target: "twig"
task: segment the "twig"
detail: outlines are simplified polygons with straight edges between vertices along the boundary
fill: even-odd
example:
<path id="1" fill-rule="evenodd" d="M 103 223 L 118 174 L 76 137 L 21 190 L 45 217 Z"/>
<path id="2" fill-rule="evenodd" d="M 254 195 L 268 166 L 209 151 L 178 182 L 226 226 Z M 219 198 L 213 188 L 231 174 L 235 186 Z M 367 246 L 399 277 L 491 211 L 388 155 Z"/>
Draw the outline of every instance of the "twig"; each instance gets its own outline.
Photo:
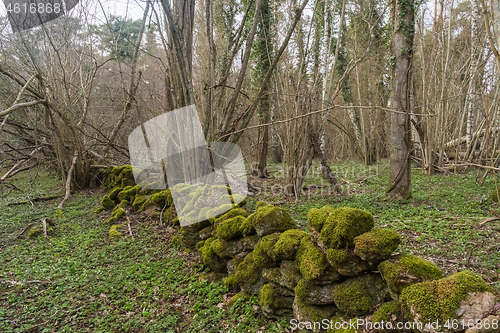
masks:
<path id="1" fill-rule="evenodd" d="M 135 238 L 132 232 L 130 224 L 131 223 L 129 218 L 127 216 L 127 222 L 128 222 L 127 224 L 129 233 L 133 239 L 134 238 Z"/>
<path id="2" fill-rule="evenodd" d="M 11 203 L 7 204 L 8 207 L 12 206 L 19 205 L 27 203 L 31 203 L 39 201 L 46 201 L 56 199 L 62 197 L 62 195 L 56 195 L 58 196 L 54 196 L 40 197 L 31 199 L 18 202 Z"/>
<path id="3" fill-rule="evenodd" d="M 498 171 L 500 171 L 500 168 L 497 168 L 488 166 L 484 166 L 479 164 L 469 163 L 464 163 L 462 164 L 451 164 L 446 166 L 450 166 L 458 167 L 463 166 L 475 166 L 481 168 L 493 170 Z"/>
<path id="4" fill-rule="evenodd" d="M 45 218 L 44 217 L 41 221 L 43 226 L 43 230 L 44 236 L 47 240 L 48 239 L 47 230 L 47 219 Z"/>
<path id="5" fill-rule="evenodd" d="M 479 224 L 481 226 L 486 223 L 489 222 L 497 221 L 500 220 L 500 217 L 492 217 L 494 218 L 490 218 L 486 219 Z"/>
<path id="6" fill-rule="evenodd" d="M 33 223 L 28 224 L 19 235 L 18 235 L 13 238 L 14 240 L 19 238 L 20 237 L 28 230 L 34 225 L 37 223 L 35 222 L 31 222 Z"/>

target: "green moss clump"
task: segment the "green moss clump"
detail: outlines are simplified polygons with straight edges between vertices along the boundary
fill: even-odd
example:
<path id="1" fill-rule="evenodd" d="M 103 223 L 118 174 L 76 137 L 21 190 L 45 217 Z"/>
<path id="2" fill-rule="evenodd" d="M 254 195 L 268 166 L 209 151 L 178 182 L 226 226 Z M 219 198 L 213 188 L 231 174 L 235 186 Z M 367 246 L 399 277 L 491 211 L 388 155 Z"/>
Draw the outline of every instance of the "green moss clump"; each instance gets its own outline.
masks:
<path id="1" fill-rule="evenodd" d="M 111 224 L 118 220 L 119 219 L 127 215 L 124 209 L 119 207 L 118 208 L 114 210 L 109 219 L 103 222 L 103 224 Z"/>
<path id="2" fill-rule="evenodd" d="M 216 219 L 215 220 L 215 224 L 217 224 L 229 219 L 239 216 L 246 217 L 248 214 L 246 210 L 241 208 L 233 208 L 223 215 Z"/>
<path id="3" fill-rule="evenodd" d="M 372 214 L 363 210 L 347 207 L 335 209 L 329 216 L 321 229 L 320 240 L 329 248 L 338 248 L 354 247 L 354 238 L 362 234 L 371 230 L 374 226 L 374 220 Z"/>
<path id="4" fill-rule="evenodd" d="M 283 232 L 289 229 L 296 229 L 296 225 L 295 222 L 285 210 L 279 207 L 271 206 L 266 206 L 259 209 L 254 217 L 252 222 L 257 233 L 260 237 L 276 232 Z"/>
<path id="5" fill-rule="evenodd" d="M 237 279 L 234 275 L 230 275 L 223 280 L 224 285 L 230 289 L 231 290 L 237 290 L 239 286 Z"/>
<path id="6" fill-rule="evenodd" d="M 241 224 L 245 221 L 245 217 L 241 216 L 237 216 L 226 220 L 217 225 L 217 233 L 218 237 L 224 240 L 230 240 L 238 237 L 242 237 L 240 229 Z"/>
<path id="7" fill-rule="evenodd" d="M 275 303 L 277 298 L 274 292 L 274 288 L 269 284 L 265 284 L 260 291 L 258 295 L 259 301 L 260 306 L 279 307 Z"/>
<path id="8" fill-rule="evenodd" d="M 492 292 L 491 288 L 478 274 L 468 271 L 463 271 L 442 279 L 414 284 L 404 289 L 401 294 L 400 299 L 404 316 L 408 318 L 413 318 L 413 314 L 418 313 L 420 321 L 425 322 L 429 320 L 434 321 L 439 320 L 440 323 L 444 323 L 449 319 L 456 319 L 458 316 L 456 312 L 462 301 L 467 300 L 469 293 L 486 292 Z"/>
<path id="9" fill-rule="evenodd" d="M 176 216 L 175 211 L 175 205 L 174 207 L 173 205 L 168 208 L 165 209 L 162 216 L 163 223 L 173 226 L 173 221 Z"/>
<path id="10" fill-rule="evenodd" d="M 498 197 L 497 192 L 498 191 L 494 190 L 487 199 L 488 204 L 489 203 L 496 202 L 498 203 L 499 201 Z"/>
<path id="11" fill-rule="evenodd" d="M 114 213 L 117 209 L 124 209 L 128 206 L 129 202 L 127 200 L 122 200 L 113 210 Z"/>
<path id="12" fill-rule="evenodd" d="M 256 204 L 256 210 L 258 210 L 263 207 L 270 206 L 272 206 L 262 201 L 258 201 Z"/>
<path id="13" fill-rule="evenodd" d="M 126 200 L 133 203 L 135 195 L 140 191 L 140 187 L 138 186 L 127 186 L 120 192 L 119 192 L 118 196 L 117 196 L 120 201 Z"/>
<path id="14" fill-rule="evenodd" d="M 174 235 L 171 240 L 171 244 L 174 246 L 181 247 L 183 242 L 183 237 L 180 235 Z"/>
<path id="15" fill-rule="evenodd" d="M 138 211 L 140 208 L 144 203 L 147 199 L 147 198 L 141 195 L 137 195 L 134 200 L 132 204 L 132 207 L 134 211 Z"/>
<path id="16" fill-rule="evenodd" d="M 43 235 L 43 227 L 38 227 L 40 228 L 31 228 L 28 232 L 28 237 L 31 238 L 35 238 L 39 236 Z M 54 231 L 52 227 L 48 227 L 47 230 L 47 235 L 49 235 L 49 236 L 54 234 Z"/>
<path id="17" fill-rule="evenodd" d="M 218 257 L 212 245 L 217 239 L 212 237 L 205 240 L 205 242 L 201 248 L 199 248 L 199 252 L 201 253 L 201 257 L 204 264 L 209 267 L 218 272 L 226 272 L 226 266 L 222 261 L 220 257 Z"/>
<path id="18" fill-rule="evenodd" d="M 294 260 L 302 238 L 308 234 L 306 232 L 295 229 L 291 229 L 286 231 L 281 234 L 273 249 L 273 254 L 281 259 L 286 260 Z"/>
<path id="19" fill-rule="evenodd" d="M 253 225 L 253 218 L 255 217 L 256 213 L 253 213 L 249 215 L 241 225 L 240 227 L 240 231 L 244 237 L 251 236 L 249 235 L 253 235 L 257 232 L 256 231 Z"/>
<path id="20" fill-rule="evenodd" d="M 157 207 L 161 209 L 165 207 L 167 208 L 173 205 L 173 200 L 171 194 L 170 189 L 169 189 L 153 194 L 150 198 L 152 202 Z"/>
<path id="21" fill-rule="evenodd" d="M 123 190 L 120 188 L 114 188 L 109 194 L 109 198 L 114 201 L 117 200 L 118 194 Z"/>
<path id="22" fill-rule="evenodd" d="M 416 283 L 440 279 L 444 277 L 442 271 L 434 264 L 422 258 L 412 255 L 401 255 L 385 261 L 379 264 L 378 268 L 384 280 L 386 281 L 391 292 L 391 296 L 395 299 L 397 299 L 399 294 L 408 286 Z"/>
<path id="23" fill-rule="evenodd" d="M 112 210 L 116 205 L 116 204 L 113 200 L 112 201 L 108 195 L 104 195 L 101 201 L 102 207 L 107 210 Z"/>
<path id="24" fill-rule="evenodd" d="M 347 314 L 362 315 L 369 313 L 371 309 L 384 300 L 386 294 L 383 282 L 379 275 L 373 274 L 364 274 L 347 280 L 334 287 L 333 296 L 334 302 L 341 311 Z"/>
<path id="25" fill-rule="evenodd" d="M 124 225 L 112 225 L 110 229 L 108 234 L 109 236 L 109 240 L 121 238 L 125 236 L 117 229 L 121 229 L 125 227 Z"/>
<path id="26" fill-rule="evenodd" d="M 347 251 L 340 249 L 328 249 L 326 252 L 326 256 L 328 260 L 329 263 L 335 268 L 339 267 L 343 263 L 349 259 L 349 254 Z"/>
<path id="27" fill-rule="evenodd" d="M 401 317 L 401 304 L 397 301 L 392 301 L 384 303 L 374 312 L 373 317 L 373 322 L 389 322 L 393 321 L 392 316 L 393 315 L 394 315 L 399 318 Z"/>
<path id="28" fill-rule="evenodd" d="M 156 205 L 151 201 L 150 197 L 149 199 L 147 199 L 137 211 L 137 213 L 140 213 Z"/>
<path id="29" fill-rule="evenodd" d="M 240 285 L 243 283 L 249 284 L 250 285 L 255 283 L 260 278 L 262 270 L 262 266 L 254 262 L 253 253 L 248 253 L 245 257 L 241 263 L 235 267 L 234 279 L 233 283 Z"/>
<path id="30" fill-rule="evenodd" d="M 377 228 L 363 234 L 354 238 L 355 253 L 363 259 L 367 260 L 371 257 L 377 257 L 382 260 L 390 256 L 396 249 L 399 245 L 401 241 L 399 234 L 394 229 L 381 228 Z"/>
<path id="31" fill-rule="evenodd" d="M 253 259 L 256 264 L 262 266 L 268 265 L 275 261 L 276 257 L 274 256 L 273 249 L 279 238 L 281 234 L 277 233 L 272 234 L 264 236 L 259 243 L 258 242 L 253 251 Z"/>
<path id="32" fill-rule="evenodd" d="M 297 259 L 300 271 L 302 275 L 307 280 L 311 280 L 319 277 L 323 272 L 326 268 L 327 264 L 325 254 L 319 249 L 315 245 L 311 240 L 310 237 L 303 237 L 300 244 L 299 248 L 297 252 Z"/>
<path id="33" fill-rule="evenodd" d="M 308 225 L 310 230 L 315 230 L 320 233 L 323 226 L 327 219 L 335 209 L 334 208 L 329 206 L 325 206 L 325 207 L 318 209 L 314 208 L 310 210 L 309 211 L 307 215 Z"/>
<path id="34" fill-rule="evenodd" d="M 235 295 L 230 299 L 226 302 L 226 306 L 227 308 L 231 308 L 237 301 L 241 299 L 244 300 L 248 298 L 250 296 L 244 292 L 241 291 Z"/>

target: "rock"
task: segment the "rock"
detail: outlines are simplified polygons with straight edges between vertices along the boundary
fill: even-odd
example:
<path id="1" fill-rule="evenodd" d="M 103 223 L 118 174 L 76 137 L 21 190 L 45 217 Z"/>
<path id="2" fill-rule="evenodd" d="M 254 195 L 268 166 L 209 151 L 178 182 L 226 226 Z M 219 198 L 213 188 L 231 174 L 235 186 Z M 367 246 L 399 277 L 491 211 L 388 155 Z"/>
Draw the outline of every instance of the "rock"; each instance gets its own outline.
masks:
<path id="1" fill-rule="evenodd" d="M 215 220 L 215 223 L 216 225 L 222 222 L 235 217 L 238 216 L 247 217 L 248 214 L 246 210 L 242 208 L 233 208 L 226 213 Z"/>
<path id="2" fill-rule="evenodd" d="M 282 261 L 280 267 L 270 268 L 264 268 L 262 272 L 262 276 L 271 281 L 279 285 L 293 290 L 296 286 L 298 282 L 301 278 L 300 272 L 297 267 L 293 261 Z"/>
<path id="3" fill-rule="evenodd" d="M 383 325 L 384 329 L 380 329 L 376 332 L 390 333 L 392 332 L 409 333 L 413 331 L 406 329 L 397 329 L 397 323 L 401 322 L 401 323 L 405 322 L 401 309 L 401 304 L 397 301 L 393 301 L 388 302 L 384 303 L 375 311 L 373 315 L 372 322 L 374 324 L 378 322 L 380 326 L 383 323 L 391 323 L 393 329 L 387 329 L 387 324 Z"/>
<path id="4" fill-rule="evenodd" d="M 333 266 L 327 265 L 326 269 L 323 272 L 320 276 L 310 281 L 315 283 L 316 284 L 327 284 L 340 280 L 342 277 L 342 275 L 338 273 L 339 272 L 332 267 Z"/>
<path id="5" fill-rule="evenodd" d="M 241 216 L 236 216 L 225 220 L 217 224 L 217 236 L 221 239 L 226 240 L 230 240 L 238 237 L 242 237 L 242 232 L 241 234 L 240 228 L 241 224 L 245 221 L 245 217 Z"/>
<path id="6" fill-rule="evenodd" d="M 264 236 L 256 245 L 253 251 L 253 258 L 256 263 L 260 265 L 275 265 L 272 263 L 280 260 L 275 256 L 273 250 L 275 245 L 280 237 L 280 233 L 274 233 L 269 235 Z"/>
<path id="7" fill-rule="evenodd" d="M 259 277 L 256 282 L 249 284 L 251 283 L 244 283 L 240 284 L 240 287 L 242 291 L 246 293 L 255 295 L 259 293 L 263 286 L 265 284 L 268 282 L 265 278 L 261 277 Z"/>
<path id="8" fill-rule="evenodd" d="M 112 210 L 116 205 L 116 204 L 108 195 L 104 195 L 104 196 L 101 201 L 101 203 L 104 209 L 108 210 Z"/>
<path id="9" fill-rule="evenodd" d="M 118 230 L 122 229 L 126 227 L 123 225 L 112 225 L 110 229 L 108 234 L 109 236 L 109 240 L 116 239 L 118 239 L 124 237 L 124 236 L 125 235 Z"/>
<path id="10" fill-rule="evenodd" d="M 257 236 L 259 235 L 251 235 L 253 236 L 248 236 L 240 239 L 245 247 L 246 250 L 253 250 L 257 244 L 260 240 L 261 239 Z"/>
<path id="11" fill-rule="evenodd" d="M 308 304 L 323 305 L 334 304 L 333 293 L 334 288 L 338 283 L 323 284 L 319 285 L 305 279 L 301 279 L 295 288 L 295 293 L 299 300 Z"/>
<path id="12" fill-rule="evenodd" d="M 497 316 L 491 315 L 481 320 L 481 323 L 477 323 L 477 319 L 474 323 L 473 327 L 470 328 L 465 331 L 465 333 L 498 333 L 500 330 L 500 316 Z"/>
<path id="13" fill-rule="evenodd" d="M 377 228 L 363 234 L 354 238 L 354 254 L 366 261 L 371 265 L 376 265 L 382 261 L 390 257 L 390 256 L 396 249 L 399 245 L 401 241 L 399 234 L 394 230 L 391 229 Z"/>
<path id="14" fill-rule="evenodd" d="M 222 258 L 234 258 L 238 254 L 245 250 L 243 243 L 238 239 L 227 241 L 223 240 L 219 238 L 214 240 L 211 244 L 212 248 L 217 255 Z"/>
<path id="15" fill-rule="evenodd" d="M 371 274 L 365 274 L 351 278 L 335 286 L 333 293 L 333 298 L 338 308 L 343 312 L 348 314 L 361 315 L 369 313 L 376 305 L 380 303 L 385 299 L 386 293 L 385 286 L 381 277 L 377 274 L 369 273 Z"/>
<path id="16" fill-rule="evenodd" d="M 309 210 L 307 217 L 309 230 L 314 230 L 320 233 L 322 228 L 328 217 L 332 214 L 335 209 L 334 208 L 329 206 L 325 206 L 325 207 L 318 209 L 312 208 L 314 209 Z"/>
<path id="17" fill-rule="evenodd" d="M 327 248 L 333 248 L 337 249 L 354 247 L 354 238 L 372 229 L 374 225 L 374 220 L 372 214 L 363 210 L 347 207 L 343 207 L 335 210 L 329 215 L 321 229 L 320 235 L 320 239 Z"/>
<path id="18" fill-rule="evenodd" d="M 173 200 L 171 194 L 170 189 L 167 189 L 151 195 L 151 200 L 154 205 L 156 205 L 156 207 L 160 209 L 167 208 L 173 205 Z"/>
<path id="19" fill-rule="evenodd" d="M 198 233 L 200 238 L 200 239 L 204 240 L 209 238 L 211 236 L 214 229 L 213 225 L 211 225 L 203 229 Z"/>
<path id="20" fill-rule="evenodd" d="M 310 323 L 304 328 L 316 333 L 322 333 L 327 331 L 320 326 L 322 325 L 317 325 L 314 328 L 314 323 L 318 323 L 320 324 L 322 320 L 332 317 L 338 310 L 336 306 L 332 305 L 320 306 L 307 304 L 301 301 L 296 297 L 295 298 L 293 304 L 293 312 L 295 319 L 299 322 Z"/>
<path id="21" fill-rule="evenodd" d="M 306 232 L 295 229 L 291 229 L 286 231 L 281 234 L 273 249 L 274 256 L 280 259 L 285 260 L 295 260 L 296 253 L 300 245 L 301 240 L 304 236 L 308 236 Z"/>
<path id="22" fill-rule="evenodd" d="M 262 201 L 258 201 L 256 204 L 256 210 L 258 210 L 263 207 L 270 206 L 272 206 Z"/>
<path id="23" fill-rule="evenodd" d="M 253 256 L 253 253 L 248 253 L 250 254 L 246 255 L 242 262 L 235 267 L 235 272 L 233 276 L 230 276 L 230 280 L 231 284 L 236 284 L 242 287 L 243 291 L 243 285 L 251 286 L 258 282 L 261 277 L 263 266 L 255 263 Z M 249 287 L 250 290 L 256 289 L 253 287 Z M 263 282 L 261 286 L 264 284 Z M 254 294 L 255 292 L 251 292 Z"/>
<path id="24" fill-rule="evenodd" d="M 296 225 L 294 221 L 287 212 L 283 209 L 279 207 L 271 206 L 260 207 L 256 213 L 254 217 L 252 222 L 255 229 L 259 237 L 264 237 L 263 236 L 278 232 L 283 232 L 289 229 L 295 229 Z"/>
<path id="25" fill-rule="evenodd" d="M 257 213 L 253 213 L 249 215 L 241 225 L 240 227 L 240 231 L 242 234 L 242 235 L 246 237 L 252 235 L 256 234 L 256 231 L 253 225 L 253 220 Z"/>
<path id="26" fill-rule="evenodd" d="M 138 186 L 127 186 L 120 192 L 119 192 L 118 196 L 117 196 L 120 201 L 124 201 L 133 202 L 136 194 L 140 191 L 140 187 Z"/>
<path id="27" fill-rule="evenodd" d="M 111 224 L 124 217 L 127 215 L 124 209 L 120 207 L 117 207 L 112 213 L 109 219 L 106 220 L 102 223 L 105 224 Z"/>
<path id="28" fill-rule="evenodd" d="M 214 238 L 208 238 L 203 245 L 199 250 L 201 258 L 204 264 L 209 267 L 216 272 L 226 273 L 227 267 L 225 261 L 217 255 L 212 247 L 212 243 L 217 239 Z"/>
<path id="29" fill-rule="evenodd" d="M 312 280 L 317 278 L 323 273 L 327 266 L 327 262 L 325 254 L 311 241 L 310 237 L 303 237 L 300 244 L 299 248 L 297 252 L 297 260 L 300 271 L 302 275 L 307 280 Z"/>
<path id="30" fill-rule="evenodd" d="M 144 203 L 147 199 L 147 198 L 141 195 L 136 195 L 136 196 L 134 200 L 131 205 L 134 211 L 138 211 L 140 208 Z"/>
<path id="31" fill-rule="evenodd" d="M 429 261 L 419 257 L 411 255 L 398 255 L 384 261 L 378 265 L 378 269 L 388 286 L 390 295 L 393 299 L 398 300 L 400 295 L 404 288 L 416 283 L 440 279 L 444 276 L 439 267 Z"/>
<path id="32" fill-rule="evenodd" d="M 281 316 L 286 313 L 290 315 L 292 314 L 292 309 L 294 297 L 286 296 L 282 296 L 281 292 L 269 284 L 264 284 L 258 295 L 259 299 L 259 303 L 264 313 L 268 317 L 274 317 Z M 289 311 L 283 311 L 287 309 Z"/>
<path id="33" fill-rule="evenodd" d="M 417 283 L 405 288 L 401 294 L 400 299 L 404 316 L 410 321 L 426 323 L 422 329 L 414 332 L 425 333 L 442 333 L 456 331 L 444 326 L 447 321 L 452 322 L 455 320 L 459 323 L 463 320 L 466 324 L 469 319 L 475 320 L 482 318 L 492 310 L 495 304 L 495 298 L 489 285 L 477 274 L 467 271 L 463 271 L 448 277 L 433 281 Z M 428 323 L 433 323 L 437 321 L 439 325 L 432 326 Z"/>
<path id="34" fill-rule="evenodd" d="M 348 251 L 339 249 L 328 249 L 326 252 L 326 256 L 328 261 L 333 268 L 337 270 L 338 273 L 347 276 L 355 276 L 363 272 L 372 270 L 376 270 L 376 265 L 371 265 L 367 262 L 363 260 L 359 257 L 353 254 L 351 250 Z"/>

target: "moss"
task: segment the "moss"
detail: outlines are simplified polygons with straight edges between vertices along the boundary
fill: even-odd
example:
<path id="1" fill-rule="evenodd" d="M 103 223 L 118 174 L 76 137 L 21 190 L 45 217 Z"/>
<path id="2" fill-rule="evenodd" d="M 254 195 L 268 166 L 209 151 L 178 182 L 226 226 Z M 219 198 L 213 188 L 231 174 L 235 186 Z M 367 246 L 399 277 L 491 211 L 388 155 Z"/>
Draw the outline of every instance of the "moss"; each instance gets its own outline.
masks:
<path id="1" fill-rule="evenodd" d="M 379 275 L 371 274 L 364 274 L 347 280 L 336 286 L 333 292 L 333 298 L 335 303 L 341 311 L 347 314 L 364 315 L 368 313 L 374 307 L 381 302 L 382 302 L 386 294 L 384 290 L 385 288 L 382 280 Z"/>
<path id="2" fill-rule="evenodd" d="M 258 201 L 256 204 L 256 210 L 258 210 L 263 207 L 270 206 L 272 206 L 262 201 Z"/>
<path id="3" fill-rule="evenodd" d="M 43 235 L 43 227 L 38 227 L 40 228 L 31 228 L 28 232 L 28 237 L 31 238 L 35 238 L 39 236 Z M 52 227 L 48 227 L 47 230 L 47 235 L 49 236 L 54 234 L 54 231 Z"/>
<path id="4" fill-rule="evenodd" d="M 325 256 L 323 252 L 319 250 L 311 240 L 310 237 L 303 237 L 300 244 L 299 248 L 297 252 L 297 259 L 300 271 L 302 275 L 307 280 L 311 280 L 319 277 L 323 272 L 326 268 L 327 264 Z"/>
<path id="5" fill-rule="evenodd" d="M 262 270 L 262 266 L 255 263 L 253 257 L 253 253 L 248 253 L 245 257 L 241 263 L 235 267 L 234 282 L 239 285 L 243 283 L 250 284 L 254 284 L 260 278 Z"/>
<path id="6" fill-rule="evenodd" d="M 114 212 L 119 209 L 124 209 L 128 206 L 129 202 L 127 200 L 123 200 L 113 209 L 113 213 Z"/>
<path id="7" fill-rule="evenodd" d="M 335 268 L 339 267 L 343 263 L 349 259 L 349 254 L 347 251 L 340 249 L 328 249 L 326 252 L 326 256 L 328 260 L 329 263 Z"/>
<path id="8" fill-rule="evenodd" d="M 147 199 L 137 211 L 137 213 L 140 213 L 154 206 L 154 204 L 151 200 L 150 198 L 148 199 Z"/>
<path id="9" fill-rule="evenodd" d="M 126 200 L 130 202 L 133 202 L 136 194 L 140 191 L 140 187 L 139 186 L 135 186 L 131 187 L 132 186 L 126 186 L 122 191 L 118 193 L 118 196 L 117 196 L 120 201 Z"/>
<path id="10" fill-rule="evenodd" d="M 281 234 L 273 249 L 273 254 L 281 259 L 288 260 L 294 260 L 302 238 L 308 234 L 306 232 L 295 229 L 291 229 L 286 231 Z"/>
<path id="11" fill-rule="evenodd" d="M 256 233 L 256 231 L 253 225 L 253 218 L 255 217 L 256 213 L 251 213 L 240 226 L 240 231 L 244 237 L 246 237 L 252 235 Z"/>
<path id="12" fill-rule="evenodd" d="M 203 240 L 199 242 L 196 244 L 196 249 L 199 250 L 200 250 L 200 248 L 204 246 L 205 242 L 205 240 Z"/>
<path id="13" fill-rule="evenodd" d="M 108 210 L 112 210 L 116 205 L 116 204 L 113 200 L 112 201 L 108 195 L 104 195 L 101 201 L 101 203 L 104 209 Z"/>
<path id="14" fill-rule="evenodd" d="M 203 263 L 207 266 L 213 269 L 213 270 L 221 272 L 225 270 L 225 266 L 221 260 L 217 255 L 215 252 L 213 246 L 212 248 L 212 243 L 217 240 L 214 238 L 208 238 L 205 242 L 203 246 L 199 249 Z"/>
<path id="15" fill-rule="evenodd" d="M 134 211 L 138 211 L 140 208 L 144 203 L 147 199 L 147 198 L 141 195 L 137 195 L 134 200 L 132 204 L 132 207 Z"/>
<path id="16" fill-rule="evenodd" d="M 246 217 L 248 214 L 246 210 L 241 208 L 233 208 L 226 213 L 215 220 L 215 222 L 216 224 L 235 217 L 238 216 Z"/>
<path id="17" fill-rule="evenodd" d="M 260 237 L 276 232 L 283 232 L 289 229 L 296 229 L 296 225 L 294 221 L 287 212 L 283 209 L 279 207 L 271 206 L 267 206 L 265 207 L 261 207 L 257 212 L 252 221 L 257 233 Z"/>
<path id="18" fill-rule="evenodd" d="M 258 295 L 259 300 L 259 304 L 262 306 L 279 307 L 275 303 L 277 298 L 274 292 L 274 288 L 269 284 L 265 284 L 260 291 Z"/>
<path id="19" fill-rule="evenodd" d="M 372 229 L 374 225 L 374 220 L 371 213 L 359 209 L 347 207 L 343 207 L 335 210 L 329 216 L 321 229 L 320 240 L 329 248 L 337 248 L 354 247 L 354 238 Z"/>
<path id="20" fill-rule="evenodd" d="M 278 232 L 273 234 L 264 236 L 259 243 L 257 243 L 253 251 L 253 259 L 256 264 L 263 266 L 271 264 L 276 258 L 273 251 L 275 245 L 279 239 L 280 235 Z"/>
<path id="21" fill-rule="evenodd" d="M 113 223 L 119 219 L 127 215 L 124 209 L 122 208 L 118 208 L 114 210 L 109 219 L 103 222 L 103 224 L 109 224 Z"/>
<path id="22" fill-rule="evenodd" d="M 227 308 L 231 308 L 238 300 L 243 299 L 241 300 L 246 300 L 249 296 L 249 295 L 241 291 L 232 297 L 226 302 L 226 306 Z"/>
<path id="23" fill-rule="evenodd" d="M 318 209 L 312 208 L 314 209 L 309 210 L 308 214 L 307 215 L 308 225 L 310 230 L 312 230 L 313 229 L 320 233 L 323 226 L 327 219 L 335 209 L 329 206 L 325 206 L 325 207 Z"/>
<path id="24" fill-rule="evenodd" d="M 381 321 L 388 322 L 393 321 L 392 316 L 393 314 L 397 317 L 401 317 L 401 304 L 397 301 L 391 301 L 389 302 L 384 303 L 374 312 L 373 317 L 373 322 L 383 322 Z"/>
<path id="25" fill-rule="evenodd" d="M 487 199 L 488 204 L 489 203 L 496 202 L 498 203 L 499 202 L 498 197 L 496 189 L 495 191 L 493 191 Z"/>
<path id="26" fill-rule="evenodd" d="M 174 246 L 181 247 L 183 242 L 182 243 L 183 237 L 180 235 L 177 235 L 173 236 L 171 240 L 171 244 Z"/>
<path id="27" fill-rule="evenodd" d="M 124 225 L 112 225 L 109 231 L 109 240 L 121 238 L 125 236 L 117 229 L 121 229 L 125 227 Z"/>
<path id="28" fill-rule="evenodd" d="M 306 322 L 310 322 L 311 325 L 315 322 L 321 322 L 324 318 L 329 318 L 336 312 L 336 308 L 333 306 L 321 306 L 311 305 L 301 301 L 297 297 L 295 300 L 296 304 L 293 306 L 298 309 L 297 313 L 301 315 L 296 317 L 300 317 L 300 321 Z M 294 309 L 294 315 L 296 312 Z"/>
<path id="29" fill-rule="evenodd" d="M 164 207 L 169 207 L 173 205 L 173 200 L 171 194 L 170 189 L 169 189 L 153 194 L 150 198 L 152 202 L 157 207 L 161 209 Z"/>
<path id="30" fill-rule="evenodd" d="M 218 237 L 224 240 L 230 240 L 234 238 L 241 237 L 242 235 L 240 229 L 241 224 L 245 221 L 245 217 L 241 216 L 237 216 L 232 218 L 225 220 L 217 226 L 217 233 Z"/>
<path id="31" fill-rule="evenodd" d="M 363 258 L 363 254 L 374 254 L 382 258 L 383 257 L 387 258 L 394 252 L 399 245 L 401 241 L 399 234 L 393 229 L 377 228 L 363 234 L 354 238 L 354 243 L 356 251 L 360 251 L 358 255 Z"/>
<path id="32" fill-rule="evenodd" d="M 382 276 L 387 283 L 391 291 L 392 296 L 397 299 L 397 295 L 401 293 L 404 289 L 410 285 L 418 282 L 422 282 L 440 279 L 444 276 L 441 270 L 434 264 L 422 258 L 412 255 L 402 255 L 383 262 L 379 264 L 378 268 Z"/>
<path id="33" fill-rule="evenodd" d="M 404 289 L 400 297 L 403 314 L 408 318 L 412 318 L 412 311 L 420 315 L 419 320 L 423 322 L 429 320 L 434 321 L 445 322 L 449 319 L 454 319 L 458 317 L 456 311 L 459 307 L 461 302 L 467 299 L 469 293 L 482 292 L 492 292 L 491 288 L 478 274 L 468 271 L 463 271 L 442 279 L 419 283 L 410 286 Z"/>
<path id="34" fill-rule="evenodd" d="M 109 194 L 109 198 L 114 201 L 117 200 L 118 194 L 123 190 L 120 188 L 114 188 Z"/>
<path id="35" fill-rule="evenodd" d="M 236 276 L 232 275 L 227 277 L 223 280 L 224 285 L 230 289 L 232 290 L 236 290 L 239 286 L 239 284 L 237 280 Z"/>

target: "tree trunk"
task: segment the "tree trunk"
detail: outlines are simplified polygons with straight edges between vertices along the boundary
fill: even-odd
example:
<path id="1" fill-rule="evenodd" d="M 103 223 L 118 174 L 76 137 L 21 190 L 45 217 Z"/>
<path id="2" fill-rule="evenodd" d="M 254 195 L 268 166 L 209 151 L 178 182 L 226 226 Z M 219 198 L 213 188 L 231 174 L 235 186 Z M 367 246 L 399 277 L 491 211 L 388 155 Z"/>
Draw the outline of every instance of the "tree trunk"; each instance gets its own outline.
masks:
<path id="1" fill-rule="evenodd" d="M 392 5 L 392 27 L 391 48 L 394 65 L 392 73 L 392 83 L 391 108 L 395 111 L 391 115 L 391 132 L 389 138 L 389 162 L 390 174 L 389 179 L 390 183 L 387 192 L 388 197 L 393 198 L 407 199 L 411 198 L 411 174 L 410 155 L 411 151 L 410 102 L 410 87 L 411 77 L 412 51 L 414 36 L 414 0 L 393 0 Z"/>

